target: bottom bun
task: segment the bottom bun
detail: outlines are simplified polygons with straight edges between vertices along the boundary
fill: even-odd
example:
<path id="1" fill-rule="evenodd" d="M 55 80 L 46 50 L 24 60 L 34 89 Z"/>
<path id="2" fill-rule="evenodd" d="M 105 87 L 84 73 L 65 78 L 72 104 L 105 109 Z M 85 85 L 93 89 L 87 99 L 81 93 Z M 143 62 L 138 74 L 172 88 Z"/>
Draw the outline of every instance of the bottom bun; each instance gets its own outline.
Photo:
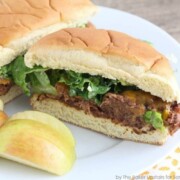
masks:
<path id="1" fill-rule="evenodd" d="M 15 98 L 22 94 L 22 92 L 21 88 L 15 85 L 13 86 L 12 86 L 8 92 L 4 95 L 0 96 L 0 99 L 4 102 L 2 103 L 7 103 L 14 99 Z"/>
<path id="2" fill-rule="evenodd" d="M 31 104 L 33 107 L 33 109 L 51 114 L 52 115 L 59 119 L 79 126 L 99 132 L 112 137 L 117 138 L 140 142 L 151 144 L 160 145 L 164 144 L 168 136 L 169 136 L 168 129 L 165 129 L 165 131 L 155 130 L 150 131 L 146 133 L 140 134 L 135 133 L 133 129 L 133 128 L 119 124 L 114 123 L 109 119 L 102 118 L 98 118 L 88 114 L 86 114 L 81 110 L 77 110 L 64 104 L 57 100 L 49 98 L 38 100 L 39 95 L 36 94 L 32 96 L 31 100 Z"/>

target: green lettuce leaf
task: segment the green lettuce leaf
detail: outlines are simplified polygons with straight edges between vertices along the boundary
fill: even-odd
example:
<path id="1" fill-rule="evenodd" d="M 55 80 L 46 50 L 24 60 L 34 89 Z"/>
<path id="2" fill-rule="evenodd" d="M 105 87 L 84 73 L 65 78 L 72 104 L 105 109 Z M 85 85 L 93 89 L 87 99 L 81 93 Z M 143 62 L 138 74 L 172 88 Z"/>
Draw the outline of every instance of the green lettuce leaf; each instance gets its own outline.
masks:
<path id="1" fill-rule="evenodd" d="M 126 89 L 132 89 L 135 87 L 133 86 L 127 86 L 130 84 L 128 84 L 123 81 L 123 83 L 119 82 L 121 81 L 106 79 L 108 78 L 104 78 L 101 76 L 93 76 L 88 74 L 78 73 L 71 71 L 60 70 L 58 75 L 59 79 L 59 82 L 64 83 L 69 87 L 69 92 L 70 96 L 80 96 L 84 98 L 86 100 L 91 100 L 98 104 L 101 102 L 104 95 L 109 92 L 113 92 L 117 93 L 122 91 Z M 126 87 L 125 85 L 126 83 Z"/>
<path id="2" fill-rule="evenodd" d="M 23 56 L 18 56 L 14 61 L 7 65 L 2 67 L 0 70 L 0 74 L 5 78 L 5 77 L 10 78 L 13 80 L 16 85 L 20 86 L 26 95 L 30 95 L 31 94 L 30 92 L 31 86 L 33 91 L 33 92 L 40 93 L 46 93 L 55 94 L 56 92 L 55 87 L 52 86 L 49 79 L 47 74 L 46 73 L 47 69 L 40 66 L 36 66 L 32 68 L 29 68 L 26 66 L 25 65 Z"/>
<path id="3" fill-rule="evenodd" d="M 47 93 L 55 95 L 56 93 L 55 84 L 58 82 L 65 83 L 69 88 L 69 96 L 79 96 L 83 97 L 83 99 L 87 100 L 91 100 L 98 104 L 101 103 L 102 99 L 105 94 L 109 92 L 113 92 L 118 93 L 125 90 L 136 90 L 136 87 L 129 84 L 124 81 L 113 80 L 105 78 L 101 76 L 93 76 L 89 74 L 82 73 L 78 73 L 73 71 L 67 70 L 57 70 L 44 68 L 40 66 L 36 66 L 32 68 L 25 67 L 24 58 L 23 56 L 19 56 L 12 62 L 8 65 L 5 66 L 0 69 L 0 74 L 5 77 L 12 78 L 15 84 L 16 84 L 22 88 L 26 95 L 30 95 L 31 93 L 30 89 L 35 93 Z"/>
<path id="4" fill-rule="evenodd" d="M 52 86 L 48 77 L 46 73 L 42 71 L 40 72 L 35 72 L 31 74 L 29 74 L 29 80 L 30 78 L 32 92 L 37 93 L 46 93 L 56 95 L 57 93 L 55 87 Z"/>
<path id="5" fill-rule="evenodd" d="M 39 66 L 37 66 L 33 68 L 28 68 L 26 65 L 25 67 L 24 58 L 23 56 L 20 56 L 18 57 L 10 64 L 11 68 L 11 71 L 13 79 L 16 85 L 20 86 L 25 93 L 26 95 L 30 95 L 30 89 L 29 82 L 30 82 L 27 75 L 31 73 L 37 72 L 41 72 L 47 70 Z"/>
<path id="6" fill-rule="evenodd" d="M 92 100 L 96 102 L 97 103 L 99 103 L 102 97 L 102 95 L 106 94 L 111 88 L 110 85 L 110 83 L 106 81 L 104 81 L 104 79 L 99 76 L 91 76 L 87 74 L 75 73 L 77 72 L 69 71 L 60 71 L 60 76 L 59 82 L 64 83 L 69 86 L 69 92 L 70 96 L 80 96 L 84 98 L 86 100 Z"/>
<path id="7" fill-rule="evenodd" d="M 153 43 L 147 40 L 143 40 L 143 42 L 144 42 L 152 46 L 153 46 Z"/>
<path id="8" fill-rule="evenodd" d="M 164 125 L 161 113 L 154 111 L 148 111 L 144 114 L 144 118 L 145 122 L 146 122 L 152 125 L 155 129 L 159 129 L 163 131 L 165 127 L 164 126 Z"/>
<path id="9" fill-rule="evenodd" d="M 4 78 L 11 79 L 11 68 L 12 66 L 8 64 L 9 65 L 7 65 L 0 67 L 0 78 Z"/>

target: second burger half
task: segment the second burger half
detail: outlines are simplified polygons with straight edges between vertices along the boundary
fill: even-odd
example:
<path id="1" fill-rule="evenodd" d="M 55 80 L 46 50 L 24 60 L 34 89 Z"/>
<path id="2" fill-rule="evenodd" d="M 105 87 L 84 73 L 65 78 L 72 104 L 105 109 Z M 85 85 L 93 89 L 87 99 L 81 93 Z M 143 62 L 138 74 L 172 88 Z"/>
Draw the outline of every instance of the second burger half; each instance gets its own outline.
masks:
<path id="1" fill-rule="evenodd" d="M 23 58 L 22 55 L 37 41 L 44 36 L 51 33 L 63 28 L 72 27 L 85 27 L 85 25 L 90 18 L 95 13 L 97 9 L 95 5 L 89 0 L 74 0 L 76 1 L 68 0 L 4 0 L 0 0 L 0 97 L 5 103 L 11 100 L 22 93 L 21 89 L 16 85 L 19 79 L 19 77 L 12 79 L 9 73 L 17 70 L 10 67 L 15 66 L 21 67 L 19 59 Z"/>

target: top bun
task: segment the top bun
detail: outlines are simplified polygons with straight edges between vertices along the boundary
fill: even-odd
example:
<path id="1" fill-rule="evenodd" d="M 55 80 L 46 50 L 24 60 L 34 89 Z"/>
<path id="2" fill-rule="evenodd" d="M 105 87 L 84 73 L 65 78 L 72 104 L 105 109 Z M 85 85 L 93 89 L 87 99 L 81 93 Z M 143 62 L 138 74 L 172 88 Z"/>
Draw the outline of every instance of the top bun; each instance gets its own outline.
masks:
<path id="1" fill-rule="evenodd" d="M 83 23 L 87 22 L 92 15 L 96 12 L 96 7 L 92 4 L 90 0 L 0 0 L 0 66 L 10 63 L 16 56 L 25 52 L 32 44 L 43 36 L 61 29 L 69 27 L 74 27 Z"/>
<path id="2" fill-rule="evenodd" d="M 39 65 L 54 69 L 61 69 L 72 70 L 77 72 L 88 73 L 92 75 L 100 75 L 107 78 L 122 80 L 135 85 L 143 90 L 161 98 L 165 101 L 171 102 L 174 101 L 180 101 L 180 92 L 172 70 L 168 60 L 151 46 L 146 43 L 120 32 L 104 30 L 100 30 L 89 28 L 82 29 L 80 28 L 74 28 L 70 29 L 65 29 L 49 35 L 42 39 L 31 48 L 25 56 L 25 62 L 27 66 L 32 67 L 35 65 Z"/>

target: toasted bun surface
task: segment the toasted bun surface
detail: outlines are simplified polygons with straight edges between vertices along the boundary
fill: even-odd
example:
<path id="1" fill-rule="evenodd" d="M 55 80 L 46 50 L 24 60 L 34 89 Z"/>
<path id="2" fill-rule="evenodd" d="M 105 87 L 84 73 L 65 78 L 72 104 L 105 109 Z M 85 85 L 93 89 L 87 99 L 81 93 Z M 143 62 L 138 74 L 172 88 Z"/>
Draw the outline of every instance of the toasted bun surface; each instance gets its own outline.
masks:
<path id="1" fill-rule="evenodd" d="M 90 0 L 36 0 L 0 0 L 0 66 L 10 63 L 16 56 L 25 52 L 31 45 L 42 37 L 48 34 L 56 31 L 60 29 L 70 27 L 74 27 L 80 24 L 87 22 L 90 17 L 96 12 L 96 7 L 92 4 Z"/>
<path id="2" fill-rule="evenodd" d="M 79 110 L 74 109 L 76 108 L 69 107 L 58 101 L 53 99 L 47 98 L 39 101 L 38 99 L 38 95 L 34 95 L 31 99 L 31 104 L 35 110 L 36 110 L 48 113 L 56 117 L 61 120 L 72 123 L 79 126 L 99 132 L 112 137 L 130 140 L 140 142 L 152 144 L 160 145 L 164 144 L 169 134 L 167 129 L 163 132 L 162 132 L 158 130 L 151 131 L 145 134 L 136 134 L 131 127 L 124 126 L 120 124 L 116 124 L 114 123 L 109 119 L 100 118 L 94 117 L 91 115 L 85 114 L 83 111 Z"/>
<path id="3" fill-rule="evenodd" d="M 180 92 L 172 70 L 167 59 L 163 55 L 158 52 L 151 46 L 146 43 L 129 36 L 123 33 L 112 31 L 92 29 L 87 29 L 74 28 L 70 29 L 65 29 L 52 34 L 42 39 L 29 50 L 25 57 L 25 62 L 27 66 L 32 67 L 35 65 L 40 65 L 44 67 L 48 67 L 54 69 L 61 69 L 72 70 L 77 72 L 88 73 L 92 75 L 100 75 L 106 77 L 106 78 L 123 80 L 127 82 L 135 85 L 141 89 L 154 95 L 160 97 L 164 100 L 169 102 L 174 101 L 180 101 Z"/>

